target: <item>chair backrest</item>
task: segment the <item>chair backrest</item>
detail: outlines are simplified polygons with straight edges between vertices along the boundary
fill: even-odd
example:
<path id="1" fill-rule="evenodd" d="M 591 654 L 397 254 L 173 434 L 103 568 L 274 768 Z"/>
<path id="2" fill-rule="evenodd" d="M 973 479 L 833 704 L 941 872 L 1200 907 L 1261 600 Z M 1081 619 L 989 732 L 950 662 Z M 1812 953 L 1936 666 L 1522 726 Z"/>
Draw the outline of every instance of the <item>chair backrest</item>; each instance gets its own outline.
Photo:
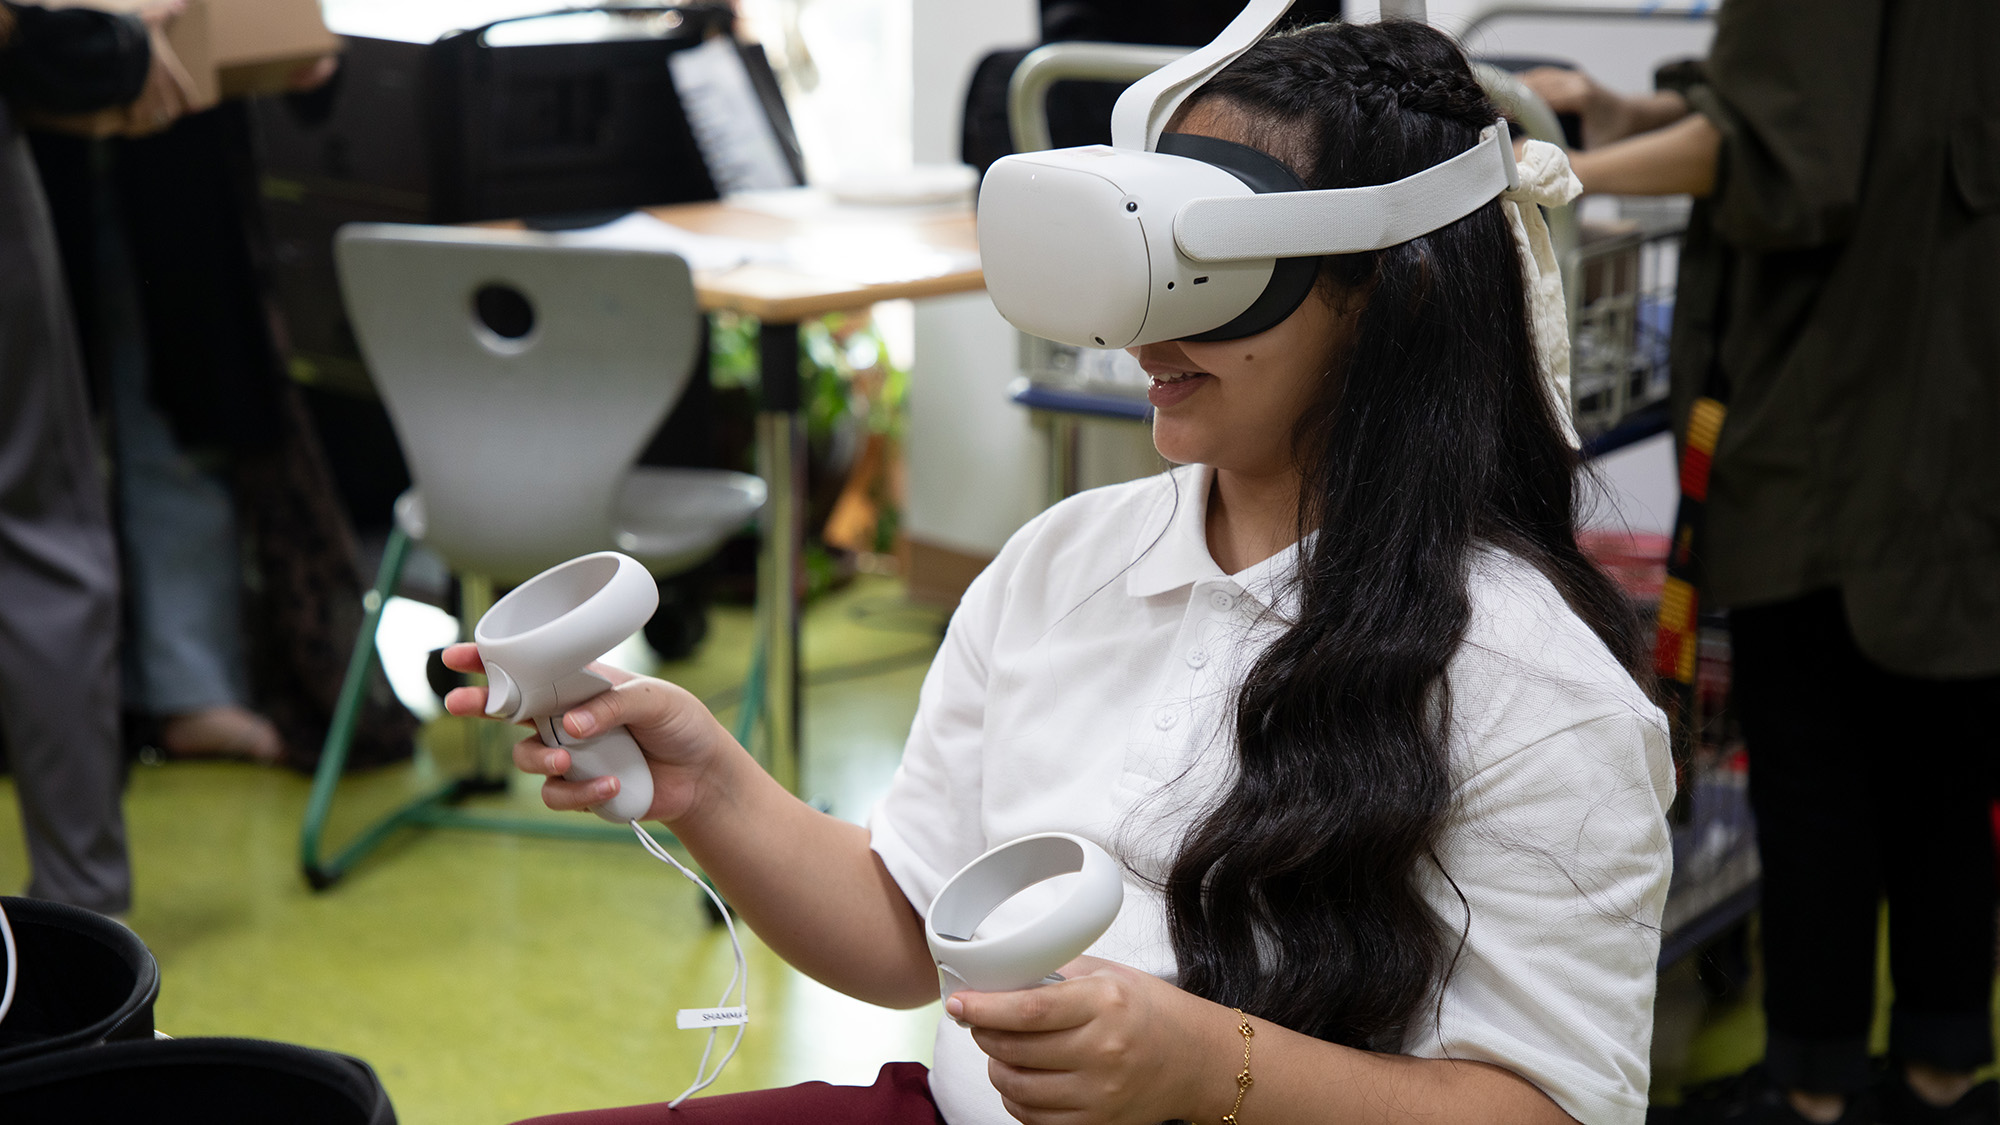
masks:
<path id="1" fill-rule="evenodd" d="M 342 228 L 335 248 L 342 291 L 366 363 L 391 417 L 424 508 L 423 542 L 455 568 L 513 582 L 576 555 L 613 546 L 612 510 L 619 482 L 688 383 L 702 332 L 686 262 L 671 253 L 563 245 L 559 236 L 469 228 L 358 224 Z"/>

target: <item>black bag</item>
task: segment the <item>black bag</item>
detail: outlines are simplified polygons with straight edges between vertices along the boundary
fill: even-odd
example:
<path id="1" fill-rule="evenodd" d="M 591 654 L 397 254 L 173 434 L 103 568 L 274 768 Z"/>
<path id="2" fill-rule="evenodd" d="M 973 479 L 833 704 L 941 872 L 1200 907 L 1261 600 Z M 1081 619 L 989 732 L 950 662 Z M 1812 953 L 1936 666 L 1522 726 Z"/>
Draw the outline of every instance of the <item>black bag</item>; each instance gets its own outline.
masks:
<path id="1" fill-rule="evenodd" d="M 113 1043 L 43 1055 L 0 1067 L 0 1119 L 14 1124 L 141 1121 L 154 1125 L 259 1125 L 278 1121 L 291 1125 L 395 1125 L 396 1118 L 385 1091 L 369 1065 L 349 1056 L 282 1043 L 248 1039 L 194 1038 Z"/>
<path id="2" fill-rule="evenodd" d="M 0 900 L 15 938 L 19 978 L 12 1006 L 0 1026 L 0 1067 L 25 1059 L 114 1040 L 130 1039 L 149 1040 L 154 1036 L 153 1005 L 159 990 L 159 968 L 151 952 L 135 934 L 110 918 L 76 907 L 34 899 L 8 897 Z"/>

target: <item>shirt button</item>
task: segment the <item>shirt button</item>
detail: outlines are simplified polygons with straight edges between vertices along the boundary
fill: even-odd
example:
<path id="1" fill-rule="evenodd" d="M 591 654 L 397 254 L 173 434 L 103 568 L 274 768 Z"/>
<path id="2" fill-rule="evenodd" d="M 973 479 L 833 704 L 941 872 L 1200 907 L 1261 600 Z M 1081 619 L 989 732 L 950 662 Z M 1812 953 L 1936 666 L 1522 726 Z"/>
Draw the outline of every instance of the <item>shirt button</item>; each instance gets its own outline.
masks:
<path id="1" fill-rule="evenodd" d="M 1169 730 L 1177 724 L 1178 716 L 1174 711 L 1164 709 L 1156 714 L 1155 725 L 1161 731 Z"/>
<path id="2" fill-rule="evenodd" d="M 1202 668 L 1209 661 L 1209 657 L 1205 650 L 1197 649 L 1187 654 L 1186 661 L 1190 667 L 1197 669 Z"/>
<path id="3" fill-rule="evenodd" d="M 1235 598 L 1231 595 L 1220 590 L 1210 593 L 1210 603 L 1216 610 L 1226 612 L 1232 610 L 1235 604 Z"/>

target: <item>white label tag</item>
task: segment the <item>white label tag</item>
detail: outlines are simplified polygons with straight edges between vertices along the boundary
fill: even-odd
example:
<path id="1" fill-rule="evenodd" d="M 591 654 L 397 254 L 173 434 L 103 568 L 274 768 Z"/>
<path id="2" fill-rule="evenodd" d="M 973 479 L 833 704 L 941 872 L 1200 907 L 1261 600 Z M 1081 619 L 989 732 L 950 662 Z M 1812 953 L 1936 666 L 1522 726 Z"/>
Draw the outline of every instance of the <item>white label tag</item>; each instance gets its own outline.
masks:
<path id="1" fill-rule="evenodd" d="M 728 1008 L 682 1009 L 677 1012 L 677 1028 L 682 1029 L 692 1029 L 747 1024 L 747 1009 L 740 1007 Z"/>

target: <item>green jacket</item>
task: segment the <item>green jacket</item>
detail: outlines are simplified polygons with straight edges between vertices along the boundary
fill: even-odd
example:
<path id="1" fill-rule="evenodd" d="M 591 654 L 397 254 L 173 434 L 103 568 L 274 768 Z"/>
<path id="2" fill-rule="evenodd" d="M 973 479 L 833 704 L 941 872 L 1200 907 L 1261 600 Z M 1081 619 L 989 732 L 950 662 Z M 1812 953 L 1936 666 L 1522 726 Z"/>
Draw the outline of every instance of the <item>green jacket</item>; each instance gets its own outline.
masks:
<path id="1" fill-rule="evenodd" d="M 1837 587 L 1861 649 L 1896 673 L 1943 678 L 2000 674 L 2000 0 L 1732 0 L 1723 7 L 1705 81 L 1688 90 L 1690 100 L 1724 135 L 1715 191 L 1695 212 L 1684 252 L 1673 339 L 1676 418 L 1704 388 L 1720 387 L 1729 411 L 1715 455 L 1700 562 L 1706 603 L 1742 607 Z"/>

